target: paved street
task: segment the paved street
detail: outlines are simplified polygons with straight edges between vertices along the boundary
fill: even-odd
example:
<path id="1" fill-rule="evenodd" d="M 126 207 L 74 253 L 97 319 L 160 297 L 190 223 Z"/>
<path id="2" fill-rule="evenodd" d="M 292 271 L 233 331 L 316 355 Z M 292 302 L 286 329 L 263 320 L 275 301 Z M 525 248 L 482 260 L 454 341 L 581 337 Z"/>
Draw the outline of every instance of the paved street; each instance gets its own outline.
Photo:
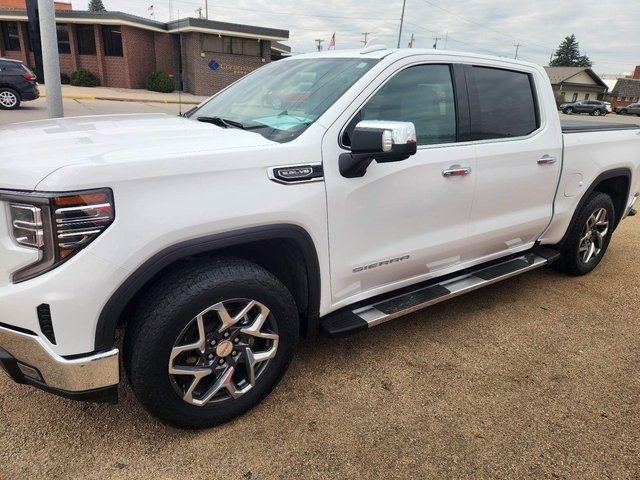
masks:
<path id="1" fill-rule="evenodd" d="M 186 478 L 219 479 L 375 479 L 379 478 L 640 479 L 640 283 L 640 218 L 627 219 L 615 233 L 609 251 L 598 269 L 586 277 L 568 277 L 548 268 L 515 277 L 348 338 L 333 340 L 321 338 L 311 344 L 301 344 L 286 378 L 263 403 L 243 417 L 218 428 L 197 432 L 173 430 L 150 418 L 136 402 L 126 382 L 121 385 L 119 406 L 78 403 L 15 384 L 0 374 L 0 480 L 39 478 L 54 479 L 163 479 Z M 66 100 L 68 115 L 167 111 L 176 114 L 178 106 L 129 103 Z M 46 117 L 42 102 L 34 102 L 18 112 L 0 112 L 0 123 Z M 640 122 L 640 118 L 611 115 L 604 120 Z"/>
<path id="2" fill-rule="evenodd" d="M 163 112 L 173 114 L 177 114 L 180 107 L 176 104 L 110 101 L 106 100 L 84 100 L 64 99 L 63 101 L 65 116 L 80 116 L 104 114 L 149 113 L 156 113 Z M 43 119 L 47 118 L 46 102 L 43 97 L 35 101 L 23 103 L 21 109 L 14 111 L 10 111 L 0 110 L 0 126 L 12 123 Z M 191 109 L 194 105 L 187 105 L 183 107 L 183 111 Z"/>

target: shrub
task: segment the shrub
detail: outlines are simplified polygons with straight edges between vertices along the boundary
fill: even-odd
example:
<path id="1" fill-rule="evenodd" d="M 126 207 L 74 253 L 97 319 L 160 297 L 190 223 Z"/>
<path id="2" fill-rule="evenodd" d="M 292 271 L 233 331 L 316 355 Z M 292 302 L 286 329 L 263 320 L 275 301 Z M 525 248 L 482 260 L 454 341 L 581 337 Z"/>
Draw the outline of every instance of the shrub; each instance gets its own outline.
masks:
<path id="1" fill-rule="evenodd" d="M 172 78 L 166 73 L 158 70 L 151 73 L 147 80 L 146 85 L 147 90 L 152 91 L 165 93 L 169 93 L 173 92 L 175 88 Z"/>
<path id="2" fill-rule="evenodd" d="M 70 74 L 70 84 L 74 86 L 91 87 L 95 87 L 100 85 L 100 81 L 98 77 L 92 73 L 84 69 L 80 69 Z"/>
<path id="3" fill-rule="evenodd" d="M 70 76 L 69 75 L 65 73 L 61 73 L 61 84 L 65 85 L 69 85 L 71 82 Z"/>

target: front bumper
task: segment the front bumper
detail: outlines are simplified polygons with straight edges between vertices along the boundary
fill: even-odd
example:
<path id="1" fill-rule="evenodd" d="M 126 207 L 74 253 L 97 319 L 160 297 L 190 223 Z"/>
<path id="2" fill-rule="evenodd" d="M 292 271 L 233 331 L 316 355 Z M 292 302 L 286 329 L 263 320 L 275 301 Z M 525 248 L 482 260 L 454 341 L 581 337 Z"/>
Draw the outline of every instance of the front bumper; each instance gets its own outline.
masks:
<path id="1" fill-rule="evenodd" d="M 51 350 L 47 344 L 40 337 L 27 331 L 13 329 L 0 324 L 0 364 L 11 378 L 18 383 L 28 384 L 49 392 L 72 399 L 112 403 L 117 402 L 117 385 L 119 381 L 119 352 L 116 348 L 107 351 L 69 358 L 62 357 Z"/>

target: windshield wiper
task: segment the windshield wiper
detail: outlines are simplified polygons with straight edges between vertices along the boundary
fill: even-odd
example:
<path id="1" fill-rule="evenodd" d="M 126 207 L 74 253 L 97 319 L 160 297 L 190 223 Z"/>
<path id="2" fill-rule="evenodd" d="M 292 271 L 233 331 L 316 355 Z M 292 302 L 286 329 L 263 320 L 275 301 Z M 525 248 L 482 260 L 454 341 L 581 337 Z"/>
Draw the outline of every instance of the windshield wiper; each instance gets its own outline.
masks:
<path id="1" fill-rule="evenodd" d="M 196 119 L 201 122 L 209 123 L 226 128 L 237 128 L 241 129 L 246 130 L 246 126 L 239 122 L 232 120 L 226 119 L 219 117 L 200 116 Z"/>

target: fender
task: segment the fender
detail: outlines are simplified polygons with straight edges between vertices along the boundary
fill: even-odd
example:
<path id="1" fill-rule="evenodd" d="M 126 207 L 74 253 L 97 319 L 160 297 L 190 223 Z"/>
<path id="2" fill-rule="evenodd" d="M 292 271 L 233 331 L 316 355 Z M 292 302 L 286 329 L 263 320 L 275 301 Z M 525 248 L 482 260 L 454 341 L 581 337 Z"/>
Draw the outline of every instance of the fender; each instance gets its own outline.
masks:
<path id="1" fill-rule="evenodd" d="M 602 173 L 594 180 L 586 190 L 577 205 L 567 229 L 562 239 L 557 245 L 562 245 L 565 241 L 575 222 L 578 214 L 585 204 L 589 196 L 602 181 L 607 180 L 611 178 L 625 176 L 628 181 L 628 188 L 625 197 L 625 205 L 629 195 L 629 189 L 631 188 L 632 172 L 627 168 L 619 168 L 617 169 L 609 170 Z M 622 215 L 621 215 L 616 212 L 616 219 L 614 229 L 615 229 L 621 220 Z"/>
<path id="2" fill-rule="evenodd" d="M 295 241 L 303 254 L 307 272 L 308 288 L 308 332 L 317 332 L 319 324 L 320 292 L 320 272 L 317 254 L 313 241 L 307 231 L 298 226 L 289 224 L 275 224 L 215 234 L 186 241 L 168 247 L 149 258 L 124 281 L 106 303 L 101 312 L 96 326 L 95 343 L 95 351 L 113 348 L 118 321 L 128 302 L 156 275 L 163 269 L 173 263 L 190 256 L 213 251 L 223 248 L 235 246 L 263 240 L 288 239 Z"/>

